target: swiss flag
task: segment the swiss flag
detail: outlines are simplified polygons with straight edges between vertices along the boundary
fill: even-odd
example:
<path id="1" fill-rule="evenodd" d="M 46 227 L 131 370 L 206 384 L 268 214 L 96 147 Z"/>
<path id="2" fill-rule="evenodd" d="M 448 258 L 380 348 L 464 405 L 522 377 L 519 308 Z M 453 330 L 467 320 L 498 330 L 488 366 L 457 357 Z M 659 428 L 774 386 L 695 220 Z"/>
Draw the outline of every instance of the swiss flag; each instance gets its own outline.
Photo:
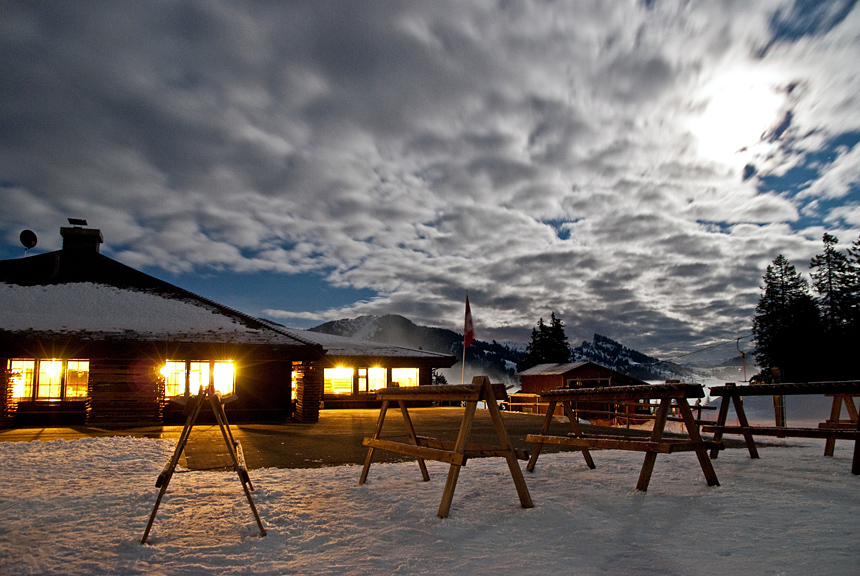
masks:
<path id="1" fill-rule="evenodd" d="M 474 339 L 474 330 L 468 294 L 466 296 L 465 316 L 464 333 L 464 347 L 469 347 Z"/>

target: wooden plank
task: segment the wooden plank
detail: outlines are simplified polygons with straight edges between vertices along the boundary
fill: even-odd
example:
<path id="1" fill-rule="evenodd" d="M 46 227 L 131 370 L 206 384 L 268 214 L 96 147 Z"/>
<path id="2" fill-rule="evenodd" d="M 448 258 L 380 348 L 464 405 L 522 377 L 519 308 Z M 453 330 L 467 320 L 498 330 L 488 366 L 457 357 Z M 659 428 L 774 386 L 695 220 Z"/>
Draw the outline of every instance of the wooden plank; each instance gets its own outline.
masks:
<path id="1" fill-rule="evenodd" d="M 834 382 L 792 383 L 762 384 L 735 386 L 722 386 L 709 388 L 710 396 L 756 396 L 779 395 L 816 394 L 855 394 L 860 394 L 860 381 L 840 381 Z"/>
<path id="2" fill-rule="evenodd" d="M 600 449 L 611 449 L 635 451 L 669 453 L 673 443 L 669 442 L 654 442 L 646 439 L 636 440 L 609 436 L 597 437 L 593 436 L 581 437 L 546 435 L 536 435 L 530 434 L 526 436 L 526 442 L 531 442 Z"/>
<path id="3" fill-rule="evenodd" d="M 856 428 L 852 430 L 838 429 L 802 428 L 787 428 L 755 426 L 703 426 L 702 430 L 709 433 L 716 432 L 720 432 L 728 434 L 741 434 L 748 433 L 753 435 L 783 437 L 829 438 L 832 437 L 838 439 L 854 440 L 860 437 L 860 432 Z"/>
<path id="4" fill-rule="evenodd" d="M 558 389 L 542 392 L 540 393 L 542 400 L 567 400 L 579 402 L 607 402 L 627 400 L 631 401 L 649 398 L 658 399 L 683 397 L 688 398 L 704 398 L 704 391 L 702 385 L 683 383 L 679 384 L 666 384 L 600 387 L 592 388 Z"/>
<path id="5" fill-rule="evenodd" d="M 371 448 L 376 448 L 424 459 L 443 462 L 457 466 L 463 466 L 466 462 L 466 458 L 464 454 L 434 448 L 419 446 L 386 440 L 370 438 L 364 438 L 363 444 Z"/>
<path id="6" fill-rule="evenodd" d="M 508 451 L 499 447 L 487 444 L 468 443 L 465 448 L 466 456 L 480 455 L 505 456 Z M 428 437 L 416 436 L 418 445 L 444 450 L 453 451 L 456 442 L 449 440 L 442 440 Z M 529 460 L 529 455 L 528 451 L 518 449 L 508 448 L 513 450 L 514 454 L 518 460 Z"/>
<path id="7" fill-rule="evenodd" d="M 480 386 L 470 385 L 441 385 L 406 387 L 393 387 L 376 390 L 375 394 L 377 399 L 396 401 L 479 401 L 481 394 Z"/>
<path id="8" fill-rule="evenodd" d="M 856 422 L 844 421 L 845 420 L 837 422 L 827 422 L 819 423 L 818 428 L 820 429 L 843 430 L 855 430 L 857 426 Z"/>

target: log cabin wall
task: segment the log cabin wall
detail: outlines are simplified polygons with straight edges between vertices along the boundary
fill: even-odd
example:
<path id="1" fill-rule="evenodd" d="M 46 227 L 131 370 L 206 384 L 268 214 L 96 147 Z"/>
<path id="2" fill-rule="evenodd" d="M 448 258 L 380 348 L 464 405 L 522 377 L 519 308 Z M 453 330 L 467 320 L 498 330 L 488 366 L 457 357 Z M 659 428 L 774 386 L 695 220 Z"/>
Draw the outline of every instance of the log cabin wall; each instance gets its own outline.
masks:
<path id="1" fill-rule="evenodd" d="M 90 362 L 89 385 L 90 408 L 87 418 L 87 425 L 150 425 L 162 423 L 163 382 L 158 371 L 160 367 L 150 360 L 109 359 L 95 359 Z"/>
<path id="2" fill-rule="evenodd" d="M 293 362 L 293 368 L 295 372 L 296 394 L 296 406 L 294 418 L 301 422 L 317 422 L 319 418 L 319 412 L 323 394 L 324 384 L 324 371 L 318 364 L 305 361 L 306 362 Z"/>
<path id="3" fill-rule="evenodd" d="M 521 383 L 522 393 L 535 394 L 557 388 L 563 387 L 564 383 L 564 375 L 557 374 L 555 375 L 537 375 L 525 377 L 521 377 Z"/>
<path id="4" fill-rule="evenodd" d="M 231 422 L 252 421 L 282 421 L 292 416 L 291 383 L 292 361 L 267 361 L 253 362 L 237 363 L 236 369 L 235 392 L 238 400 L 225 405 L 226 414 Z"/>
<path id="5" fill-rule="evenodd" d="M 14 425 L 17 404 L 14 398 L 11 383 L 11 375 L 10 371 L 4 369 L 2 373 L 2 387 L 0 387 L 0 399 L 2 399 L 2 405 L 0 405 L 0 427 L 10 427 Z M 0 359 L 5 364 L 5 359 Z"/>

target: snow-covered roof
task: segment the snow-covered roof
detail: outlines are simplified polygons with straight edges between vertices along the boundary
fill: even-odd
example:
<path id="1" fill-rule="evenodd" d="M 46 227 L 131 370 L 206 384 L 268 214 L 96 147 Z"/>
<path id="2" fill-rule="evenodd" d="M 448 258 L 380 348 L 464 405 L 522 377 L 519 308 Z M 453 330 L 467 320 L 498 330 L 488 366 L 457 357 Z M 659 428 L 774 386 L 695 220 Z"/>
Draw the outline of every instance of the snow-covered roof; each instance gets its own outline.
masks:
<path id="1" fill-rule="evenodd" d="M 303 340 L 318 344 L 325 348 L 328 356 L 357 356 L 390 357 L 421 359 L 454 360 L 453 356 L 446 354 L 352 338 L 305 330 L 294 329 L 277 326 L 279 330 Z M 449 364 L 453 365 L 453 361 Z"/>
<path id="2" fill-rule="evenodd" d="M 563 363 L 553 363 L 539 364 L 533 367 L 518 373 L 518 376 L 557 375 L 561 375 L 587 364 L 591 363 L 587 361 L 579 361 L 581 362 Z"/>
<path id="3" fill-rule="evenodd" d="M 175 297 L 169 294 L 86 282 L 29 286 L 21 286 L 0 281 L 0 330 L 15 333 L 25 332 L 62 335 L 73 334 L 86 338 L 123 338 L 135 340 L 162 340 L 219 343 L 305 345 L 310 343 L 298 337 L 269 327 L 237 312 L 232 314 L 217 306 L 202 299 Z"/>

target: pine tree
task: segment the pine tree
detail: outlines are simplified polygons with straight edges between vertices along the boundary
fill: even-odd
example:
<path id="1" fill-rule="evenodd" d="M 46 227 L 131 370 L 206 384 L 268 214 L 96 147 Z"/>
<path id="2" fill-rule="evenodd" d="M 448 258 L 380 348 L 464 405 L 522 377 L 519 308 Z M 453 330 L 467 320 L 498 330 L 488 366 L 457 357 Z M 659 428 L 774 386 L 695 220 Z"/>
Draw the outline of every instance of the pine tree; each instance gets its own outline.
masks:
<path id="1" fill-rule="evenodd" d="M 860 236 L 848 250 L 848 256 L 847 260 L 848 268 L 848 290 L 849 326 L 848 335 L 850 340 L 856 342 L 860 336 Z"/>
<path id="2" fill-rule="evenodd" d="M 835 249 L 839 238 L 826 232 L 823 236 L 824 252 L 814 257 L 810 263 L 812 283 L 818 296 L 818 305 L 821 312 L 822 336 L 820 343 L 820 355 L 821 365 L 818 377 L 822 379 L 844 379 L 856 377 L 857 371 L 853 364 L 854 345 L 852 345 L 852 323 L 854 294 L 853 277 L 849 257 Z"/>
<path id="3" fill-rule="evenodd" d="M 755 356 L 762 371 L 760 376 L 767 381 L 775 377 L 788 382 L 810 381 L 817 367 L 814 361 L 819 329 L 817 305 L 809 292 L 807 283 L 783 255 L 779 255 L 767 268 L 764 277 L 763 293 L 757 306 L 753 323 L 753 332 L 757 345 Z"/>
<path id="4" fill-rule="evenodd" d="M 532 331 L 531 341 L 526 349 L 526 357 L 519 369 L 523 370 L 539 364 L 550 363 L 563 363 L 569 361 L 571 354 L 567 336 L 564 331 L 564 323 L 556 317 L 553 311 L 551 321 L 548 326 L 541 317 L 536 327 Z"/>
<path id="5" fill-rule="evenodd" d="M 851 277 L 848 258 L 836 249 L 838 238 L 826 232 L 823 236 L 824 252 L 814 257 L 810 263 L 812 285 L 819 296 L 818 303 L 821 314 L 822 326 L 826 335 L 833 337 L 841 337 L 850 322 L 851 310 Z"/>
<path id="6" fill-rule="evenodd" d="M 564 330 L 564 323 L 551 312 L 551 320 L 549 328 L 549 340 L 547 348 L 547 356 L 549 362 L 562 363 L 568 362 L 571 356 L 571 352 L 567 337 Z"/>

